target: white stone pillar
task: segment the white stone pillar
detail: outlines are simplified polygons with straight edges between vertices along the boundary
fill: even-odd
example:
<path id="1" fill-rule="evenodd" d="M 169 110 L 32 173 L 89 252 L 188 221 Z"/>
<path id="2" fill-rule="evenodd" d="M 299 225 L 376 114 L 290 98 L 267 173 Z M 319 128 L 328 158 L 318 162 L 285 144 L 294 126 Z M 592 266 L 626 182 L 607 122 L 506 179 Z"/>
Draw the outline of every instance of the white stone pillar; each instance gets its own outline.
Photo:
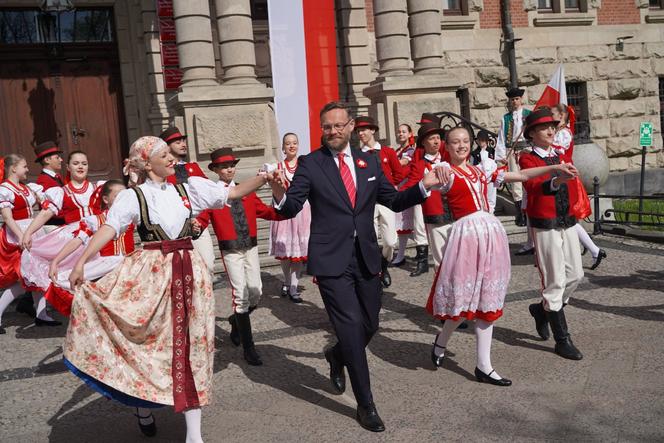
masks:
<path id="1" fill-rule="evenodd" d="M 365 6 L 365 0 L 338 0 L 337 5 L 337 24 L 339 31 L 339 49 L 342 80 L 341 90 L 344 101 L 357 108 L 358 113 L 364 114 L 368 113 L 369 100 L 363 95 L 362 90 L 369 85 L 372 79 L 370 67 L 368 44 L 367 22 Z"/>
<path id="2" fill-rule="evenodd" d="M 252 20 L 249 0 L 215 0 L 216 18 L 219 40 L 222 69 L 222 80 L 224 84 L 253 84 L 258 83 L 256 76 L 256 63 Z"/>
<path id="3" fill-rule="evenodd" d="M 373 0 L 375 33 L 377 57 L 379 64 L 379 78 L 407 75 L 411 74 L 410 65 L 410 52 L 408 30 L 408 20 L 406 0 Z"/>
<path id="4" fill-rule="evenodd" d="M 176 38 L 180 67 L 183 72 L 181 89 L 190 86 L 212 86 L 217 85 L 212 37 L 210 10 L 208 0 L 173 0 L 173 10 L 176 29 Z"/>
<path id="5" fill-rule="evenodd" d="M 414 64 L 414 72 L 417 74 L 439 74 L 443 72 L 441 29 L 441 5 L 444 3 L 440 0 L 408 0 L 409 25 L 411 40 L 411 52 Z"/>

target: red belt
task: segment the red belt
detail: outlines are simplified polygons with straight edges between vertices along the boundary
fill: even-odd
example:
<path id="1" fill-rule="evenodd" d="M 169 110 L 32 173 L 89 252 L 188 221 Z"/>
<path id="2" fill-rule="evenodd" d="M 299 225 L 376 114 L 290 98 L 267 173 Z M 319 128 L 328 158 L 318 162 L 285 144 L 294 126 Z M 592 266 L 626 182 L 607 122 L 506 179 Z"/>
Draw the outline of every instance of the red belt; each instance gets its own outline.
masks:
<path id="1" fill-rule="evenodd" d="M 175 412 L 181 412 L 189 409 L 201 407 L 199 401 L 189 357 L 190 348 L 189 331 L 189 313 L 192 307 L 193 285 L 193 270 L 189 250 L 194 249 L 190 238 L 169 240 L 144 244 L 144 250 L 160 250 L 164 255 L 173 254 L 172 261 L 172 278 L 171 287 L 173 338 L 172 371 L 174 404 Z"/>

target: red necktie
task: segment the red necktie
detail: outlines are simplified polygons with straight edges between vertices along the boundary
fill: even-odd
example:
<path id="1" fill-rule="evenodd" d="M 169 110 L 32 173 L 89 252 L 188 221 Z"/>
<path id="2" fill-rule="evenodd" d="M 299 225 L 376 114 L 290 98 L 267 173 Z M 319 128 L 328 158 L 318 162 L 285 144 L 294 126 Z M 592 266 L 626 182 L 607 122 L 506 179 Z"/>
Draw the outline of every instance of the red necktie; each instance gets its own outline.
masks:
<path id="1" fill-rule="evenodd" d="M 343 182 L 346 189 L 352 205 L 354 208 L 356 199 L 356 189 L 350 169 L 345 162 L 343 153 L 338 153 L 339 168 L 340 174 Z"/>

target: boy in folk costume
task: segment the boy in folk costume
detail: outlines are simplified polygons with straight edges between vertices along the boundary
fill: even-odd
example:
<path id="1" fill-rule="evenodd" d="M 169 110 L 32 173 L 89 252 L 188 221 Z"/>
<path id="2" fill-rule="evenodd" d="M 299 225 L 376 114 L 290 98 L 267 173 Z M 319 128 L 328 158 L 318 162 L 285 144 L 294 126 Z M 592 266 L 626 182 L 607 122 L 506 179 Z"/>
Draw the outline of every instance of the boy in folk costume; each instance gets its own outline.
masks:
<path id="1" fill-rule="evenodd" d="M 355 119 L 355 130 L 360 140 L 362 151 L 371 153 L 379 156 L 381 166 L 384 174 L 390 183 L 396 187 L 403 179 L 403 170 L 395 151 L 388 147 L 384 147 L 375 140 L 375 134 L 379 128 L 371 117 L 365 116 L 360 116 Z M 398 237 L 397 238 L 395 213 L 385 206 L 378 204 L 375 206 L 374 219 L 376 228 L 381 234 L 383 244 L 382 251 L 382 259 L 381 282 L 384 287 L 389 287 L 391 283 L 391 277 L 388 270 L 388 265 L 392 261 L 394 251 L 397 245 Z"/>
<path id="2" fill-rule="evenodd" d="M 508 156 L 509 151 L 512 145 L 516 143 L 515 150 L 528 149 L 527 145 L 524 140 L 522 131 L 524 119 L 529 115 L 531 111 L 523 107 L 523 96 L 526 90 L 518 88 L 511 88 L 507 92 L 509 112 L 505 114 L 502 119 L 495 150 L 495 160 L 498 162 L 507 162 L 508 170 L 518 172 L 519 168 L 518 160 L 514 153 Z M 511 184 L 512 193 L 517 213 L 515 220 L 516 226 L 526 226 L 526 222 L 522 212 L 523 187 L 519 181 Z"/>
<path id="3" fill-rule="evenodd" d="M 176 157 L 175 174 L 167 178 L 168 182 L 172 184 L 177 184 L 186 183 L 189 177 L 193 176 L 207 178 L 207 177 L 196 162 L 186 162 L 188 153 L 187 136 L 182 134 L 177 127 L 172 126 L 162 132 L 158 137 L 166 142 L 171 152 Z M 207 229 L 210 221 L 210 216 L 207 211 L 203 211 L 195 220 L 200 227 L 200 234 L 193 242 L 196 249 L 203 258 L 211 273 L 214 265 L 214 253 L 211 235 Z"/>
<path id="4" fill-rule="evenodd" d="M 213 228 L 218 240 L 222 261 L 232 288 L 232 300 L 233 314 L 228 318 L 232 328 L 230 338 L 235 346 L 242 344 L 244 351 L 244 358 L 251 365 L 262 365 L 262 361 L 255 348 L 251 328 L 250 314 L 257 306 L 262 293 L 262 286 L 257 241 L 257 218 L 268 220 L 283 220 L 272 207 L 265 205 L 256 194 L 253 192 L 241 199 L 229 201 L 225 208 L 210 211 Z M 209 169 L 218 175 L 221 183 L 230 188 L 235 186 L 234 178 L 238 161 L 231 148 L 221 148 L 212 152 Z"/>
<path id="5" fill-rule="evenodd" d="M 569 299 L 584 275 L 582 265 L 579 241 L 575 226 L 577 222 L 573 209 L 577 196 L 575 186 L 567 186 L 567 178 L 550 174 L 535 179 L 528 180 L 525 184 L 528 200 L 526 209 L 533 235 L 536 257 L 542 283 L 542 302 L 530 305 L 529 310 L 535 320 L 537 331 L 541 338 L 548 339 L 549 335 L 548 325 L 550 325 L 556 342 L 555 352 L 566 359 L 581 360 L 583 355 L 573 344 L 568 330 L 564 311 Z M 521 169 L 560 164 L 561 160 L 552 145 L 558 122 L 548 108 L 541 108 L 531 113 L 526 119 L 524 134 L 531 143 L 532 151 L 519 156 Z"/>

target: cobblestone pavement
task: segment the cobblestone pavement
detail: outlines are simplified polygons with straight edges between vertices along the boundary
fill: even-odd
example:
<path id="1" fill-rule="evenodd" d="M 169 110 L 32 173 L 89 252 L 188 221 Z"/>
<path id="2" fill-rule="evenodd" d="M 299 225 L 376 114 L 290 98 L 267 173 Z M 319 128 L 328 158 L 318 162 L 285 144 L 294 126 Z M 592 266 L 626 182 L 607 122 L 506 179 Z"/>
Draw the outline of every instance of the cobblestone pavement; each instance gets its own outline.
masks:
<path id="1" fill-rule="evenodd" d="M 266 363 L 263 367 L 250 367 L 243 361 L 241 351 L 228 341 L 229 291 L 224 281 L 217 285 L 217 340 L 213 404 L 203 411 L 203 429 L 206 442 L 297 441 L 301 442 L 376 441 L 664 441 L 664 247 L 605 235 L 596 241 L 610 254 L 597 270 L 589 271 L 566 312 L 574 341 L 586 357 L 580 362 L 567 361 L 552 353 L 553 341 L 539 341 L 526 306 L 538 297 L 539 278 L 530 257 L 513 257 L 513 275 L 504 316 L 496 323 L 493 350 L 494 368 L 515 382 L 511 388 L 499 388 L 474 382 L 475 344 L 472 328 L 453 335 L 444 367 L 435 371 L 429 359 L 431 342 L 439 327 L 423 310 L 434 273 L 410 279 L 409 268 L 392 270 L 394 284 L 384 294 L 381 329 L 368 348 L 375 400 L 388 431 L 372 435 L 354 422 L 355 405 L 351 395 L 336 396 L 330 393 L 327 366 L 321 351 L 333 339 L 320 298 L 310 278 L 303 280 L 305 302 L 299 306 L 279 297 L 280 279 L 275 268 L 264 274 L 264 296 L 259 310 L 252 315 L 258 349 Z M 94 394 L 61 364 L 64 328 L 37 328 L 11 307 L 3 319 L 9 333 L 0 337 L 2 356 L 0 363 L 0 442 L 144 442 L 131 411 Z M 184 442 L 185 428 L 183 417 L 166 408 L 156 412 L 159 436 L 151 441 Z M 525 238 L 521 231 L 510 233 L 513 253 Z M 583 264 L 590 266 L 590 257 L 586 256 Z"/>

